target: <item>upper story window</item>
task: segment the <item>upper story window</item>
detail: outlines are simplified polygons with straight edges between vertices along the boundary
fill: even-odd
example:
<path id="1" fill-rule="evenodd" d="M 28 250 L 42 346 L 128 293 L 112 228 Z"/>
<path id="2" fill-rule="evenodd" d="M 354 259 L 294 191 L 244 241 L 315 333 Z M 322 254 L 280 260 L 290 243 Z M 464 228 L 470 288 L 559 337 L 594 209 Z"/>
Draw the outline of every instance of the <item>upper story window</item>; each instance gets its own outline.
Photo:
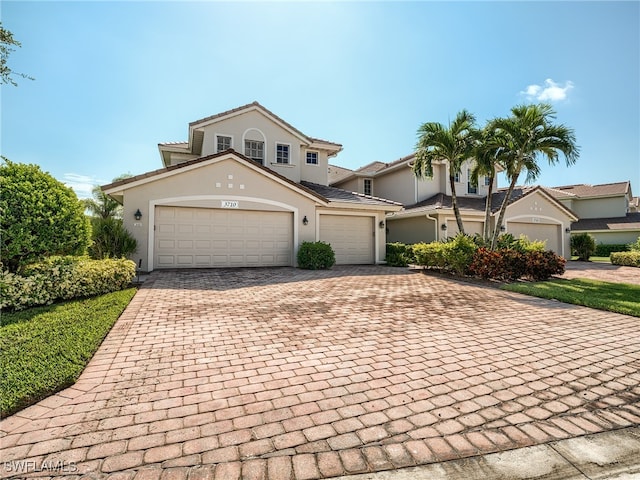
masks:
<path id="1" fill-rule="evenodd" d="M 372 179 L 364 179 L 364 194 L 367 195 L 371 196 L 372 194 Z"/>
<path id="2" fill-rule="evenodd" d="M 232 137 L 230 136 L 220 135 L 216 135 L 216 152 L 222 152 L 231 148 L 232 148 Z"/>
<path id="3" fill-rule="evenodd" d="M 306 152 L 306 163 L 309 164 L 314 165 L 318 165 L 318 152 Z"/>
<path id="4" fill-rule="evenodd" d="M 467 168 L 467 193 L 472 194 L 477 194 L 477 182 L 476 182 L 472 179 L 471 170 Z"/>
<path id="5" fill-rule="evenodd" d="M 276 164 L 290 164 L 290 145 L 286 144 L 276 143 Z"/>
<path id="6" fill-rule="evenodd" d="M 246 156 L 261 164 L 264 164 L 264 142 L 261 141 L 245 140 L 245 156 Z"/>
<path id="7" fill-rule="evenodd" d="M 454 175 L 454 182 L 456 183 L 460 183 L 460 173 L 458 172 L 457 171 Z"/>
<path id="8" fill-rule="evenodd" d="M 489 186 L 491 185 L 491 181 L 489 176 L 485 176 L 484 186 L 485 184 L 485 186 Z"/>

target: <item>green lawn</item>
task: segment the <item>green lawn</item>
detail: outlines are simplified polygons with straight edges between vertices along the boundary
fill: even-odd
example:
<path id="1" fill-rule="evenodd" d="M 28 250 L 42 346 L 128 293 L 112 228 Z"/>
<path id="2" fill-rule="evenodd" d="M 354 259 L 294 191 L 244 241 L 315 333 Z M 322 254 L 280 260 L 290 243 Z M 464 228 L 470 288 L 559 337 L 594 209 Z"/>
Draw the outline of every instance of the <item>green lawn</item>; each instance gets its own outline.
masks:
<path id="1" fill-rule="evenodd" d="M 588 279 L 574 279 L 568 280 L 557 279 L 548 281 L 531 283 L 518 283 L 503 285 L 503 289 L 549 299 L 555 299 L 563 302 L 640 317 L 640 285 L 606 282 Z"/>
<path id="2" fill-rule="evenodd" d="M 38 307 L 15 313 L 2 313 L 0 332 L 0 409 L 3 417 L 13 413 L 73 384 L 79 376 L 113 325 L 135 294 L 136 289 L 132 288 L 87 299 L 75 300 L 43 307 Z"/>

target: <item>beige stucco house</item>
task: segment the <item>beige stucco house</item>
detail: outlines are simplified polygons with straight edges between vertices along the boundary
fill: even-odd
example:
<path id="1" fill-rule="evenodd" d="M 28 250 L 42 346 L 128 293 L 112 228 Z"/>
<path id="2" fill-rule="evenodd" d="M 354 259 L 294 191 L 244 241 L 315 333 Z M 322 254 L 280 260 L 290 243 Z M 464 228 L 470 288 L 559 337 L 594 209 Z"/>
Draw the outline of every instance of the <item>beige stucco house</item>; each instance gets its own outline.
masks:
<path id="1" fill-rule="evenodd" d="M 375 162 L 354 171 L 330 165 L 330 182 L 333 186 L 394 200 L 406 205 L 403 210 L 387 213 L 387 241 L 392 242 L 413 243 L 443 240 L 459 233 L 451 204 L 448 164 L 441 162 L 433 164 L 433 177 L 424 179 L 417 179 L 412 171 L 413 154 L 390 163 Z M 523 234 L 533 240 L 544 240 L 548 248 L 565 257 L 570 256 L 570 230 L 572 222 L 576 222 L 579 218 L 570 208 L 560 202 L 543 187 L 523 187 L 515 190 L 507 208 L 502 230 L 517 237 Z M 489 178 L 482 178 L 476 186 L 471 180 L 472 161 L 467 161 L 461 169 L 461 174 L 456 176 L 456 192 L 466 234 L 483 234 L 485 199 L 488 193 Z M 492 203 L 492 229 L 507 190 L 497 188 L 498 181 L 494 180 Z"/>
<path id="2" fill-rule="evenodd" d="M 589 233 L 594 236 L 597 243 L 606 244 L 627 244 L 635 242 L 640 235 L 640 214 L 638 210 L 638 199 L 632 196 L 630 181 L 613 183 L 592 185 L 582 184 L 555 187 L 548 189 L 549 193 L 565 206 L 575 212 L 579 219 L 570 226 L 573 233 Z"/>
<path id="3" fill-rule="evenodd" d="M 338 264 L 358 264 L 384 262 L 386 215 L 402 209 L 398 202 L 328 186 L 328 161 L 342 150 L 342 145 L 307 136 L 255 101 L 250 104 L 190 123 L 188 130 L 188 141 L 158 144 L 164 168 L 102 186 L 103 191 L 123 204 L 125 225 L 139 243 L 135 259 L 142 271 L 166 268 L 194 268 L 260 266 L 294 266 L 299 245 L 304 241 L 326 241 L 333 246 Z"/>

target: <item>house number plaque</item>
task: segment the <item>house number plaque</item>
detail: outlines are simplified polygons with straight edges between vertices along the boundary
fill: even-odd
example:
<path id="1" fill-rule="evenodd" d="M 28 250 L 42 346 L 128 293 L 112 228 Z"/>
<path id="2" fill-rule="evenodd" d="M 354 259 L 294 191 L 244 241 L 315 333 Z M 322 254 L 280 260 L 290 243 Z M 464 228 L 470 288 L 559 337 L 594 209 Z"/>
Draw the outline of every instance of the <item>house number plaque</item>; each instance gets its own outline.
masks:
<path id="1" fill-rule="evenodd" d="M 221 208 L 239 208 L 239 202 L 237 201 L 222 200 L 221 203 Z"/>

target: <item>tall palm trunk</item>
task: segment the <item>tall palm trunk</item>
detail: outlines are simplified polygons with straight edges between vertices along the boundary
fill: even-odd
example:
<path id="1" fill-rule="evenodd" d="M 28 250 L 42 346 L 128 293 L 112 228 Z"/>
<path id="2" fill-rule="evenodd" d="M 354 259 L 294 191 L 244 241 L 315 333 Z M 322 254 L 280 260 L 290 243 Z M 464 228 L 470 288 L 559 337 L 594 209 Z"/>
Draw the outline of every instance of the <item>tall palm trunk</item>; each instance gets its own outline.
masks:
<path id="1" fill-rule="evenodd" d="M 491 249 L 495 249 L 497 242 L 498 237 L 500 233 L 500 229 L 506 213 L 506 209 L 519 177 L 519 173 L 518 173 L 511 177 L 511 181 L 507 192 L 501 206 L 499 216 L 497 221 L 495 225 L 491 243 Z"/>
<path id="2" fill-rule="evenodd" d="M 450 174 L 449 178 L 450 182 L 452 206 L 456 220 L 459 232 L 464 234 L 464 227 L 463 223 L 457 202 L 457 197 L 455 189 L 455 179 L 454 175 Z"/>
<path id="3" fill-rule="evenodd" d="M 492 205 L 492 200 L 494 177 L 492 176 L 489 177 L 490 182 L 488 188 L 488 192 L 485 204 L 485 218 L 483 232 L 483 237 L 486 242 L 489 242 L 491 239 L 491 231 L 490 224 Z"/>

